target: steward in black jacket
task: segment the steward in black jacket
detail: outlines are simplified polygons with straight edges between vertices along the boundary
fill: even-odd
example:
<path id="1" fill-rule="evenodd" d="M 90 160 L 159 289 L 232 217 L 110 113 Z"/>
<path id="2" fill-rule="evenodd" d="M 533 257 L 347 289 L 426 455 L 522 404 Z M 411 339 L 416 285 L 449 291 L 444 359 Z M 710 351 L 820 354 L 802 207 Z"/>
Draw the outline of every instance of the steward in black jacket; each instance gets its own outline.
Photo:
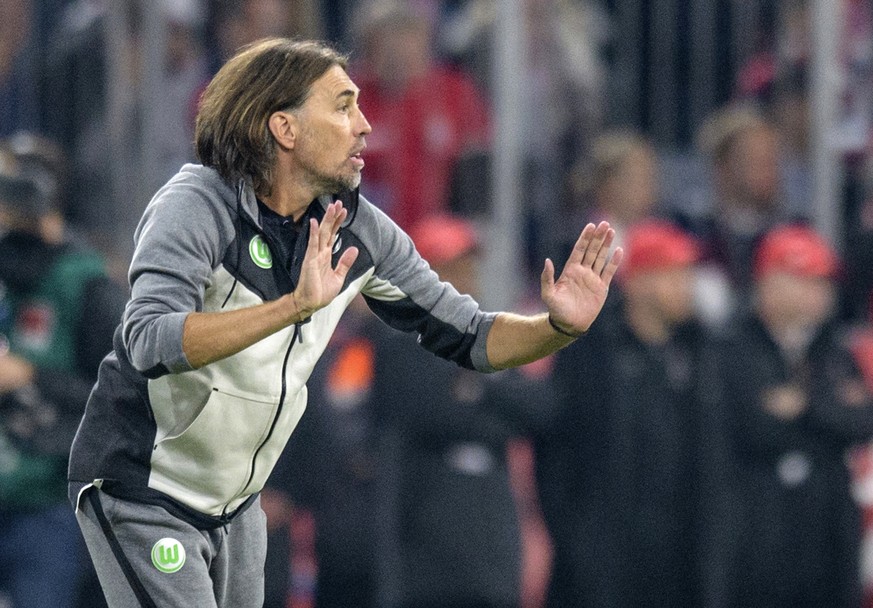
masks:
<path id="1" fill-rule="evenodd" d="M 537 464 L 542 510 L 554 544 L 555 558 L 549 594 L 549 607 L 694 606 L 697 598 L 694 541 L 699 413 L 697 371 L 705 341 L 701 330 L 691 317 L 691 271 L 698 252 L 694 241 L 673 227 L 657 221 L 639 226 L 628 233 L 620 285 L 623 297 L 602 312 L 601 322 L 579 342 L 560 352 L 555 369 L 559 403 L 552 431 L 538 443 Z"/>
<path id="2" fill-rule="evenodd" d="M 860 530 L 859 510 L 850 493 L 850 477 L 846 462 L 848 448 L 873 436 L 873 402 L 839 328 L 831 321 L 834 309 L 836 257 L 819 237 L 805 228 L 779 228 L 764 238 L 755 263 L 755 313 L 729 335 L 719 352 L 719 360 L 704 380 L 723 408 L 722 417 L 728 428 L 723 485 L 725 507 L 706 544 L 722 548 L 708 570 L 723 573 L 725 594 L 715 606 L 767 606 L 773 608 L 851 607 L 860 605 L 858 574 Z"/>

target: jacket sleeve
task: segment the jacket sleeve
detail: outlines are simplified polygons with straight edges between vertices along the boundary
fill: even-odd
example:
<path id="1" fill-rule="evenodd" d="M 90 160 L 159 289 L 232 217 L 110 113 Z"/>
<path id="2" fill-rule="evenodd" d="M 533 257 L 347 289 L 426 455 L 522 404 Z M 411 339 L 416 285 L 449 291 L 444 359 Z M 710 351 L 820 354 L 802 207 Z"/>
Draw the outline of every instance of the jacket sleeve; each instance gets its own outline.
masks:
<path id="1" fill-rule="evenodd" d="M 121 317 L 125 301 L 124 290 L 107 276 L 99 276 L 88 281 L 82 297 L 82 307 L 76 330 L 75 351 L 76 364 L 74 371 L 64 371 L 46 367 L 37 367 L 35 383 L 39 392 L 44 398 L 58 406 L 61 411 L 80 416 L 97 376 L 97 371 L 101 360 L 112 348 L 113 333 Z"/>
<path id="2" fill-rule="evenodd" d="M 223 203 L 211 201 L 203 191 L 190 185 L 171 184 L 158 192 L 145 211 L 135 234 L 135 248 L 129 272 L 131 296 L 123 318 L 123 340 L 134 368 L 150 377 L 187 371 L 192 369 L 182 349 L 182 336 L 185 319 L 190 312 L 202 310 L 205 291 L 213 270 L 221 260 L 222 240 L 221 220 L 215 210 L 215 206 Z"/>
<path id="3" fill-rule="evenodd" d="M 375 272 L 361 291 L 372 311 L 391 327 L 404 331 L 417 333 L 422 346 L 437 355 L 464 367 L 484 372 L 496 371 L 487 360 L 486 339 L 496 314 L 483 312 L 475 300 L 469 296 L 460 294 L 449 284 L 442 281 L 416 251 L 411 239 L 390 219 L 362 197 L 356 221 L 360 238 L 373 260 Z"/>
<path id="4" fill-rule="evenodd" d="M 400 334 L 385 327 L 377 327 L 371 331 L 376 352 L 373 390 L 375 409 L 380 419 L 402 430 L 404 435 L 440 445 L 457 441 L 482 441 L 501 446 L 513 433 L 513 428 L 496 410 L 494 385 L 505 381 L 506 372 L 486 376 L 458 368 L 445 361 L 437 359 L 417 346 L 411 336 Z M 466 389 L 461 396 L 458 391 L 461 385 Z M 421 386 L 427 386 L 429 390 L 423 391 Z"/>
<path id="5" fill-rule="evenodd" d="M 717 368 L 721 375 L 713 380 L 722 385 L 721 395 L 725 409 L 726 427 L 737 450 L 752 452 L 765 459 L 777 459 L 788 450 L 796 449 L 804 443 L 804 425 L 802 417 L 784 419 L 767 410 L 766 401 L 769 390 L 789 382 L 790 378 L 782 377 L 771 357 L 763 355 L 756 347 L 750 346 L 744 333 L 725 337 L 719 350 Z"/>
<path id="6" fill-rule="evenodd" d="M 873 399 L 855 362 L 848 350 L 837 349 L 822 367 L 821 374 L 815 378 L 810 389 L 810 403 L 806 422 L 812 427 L 828 434 L 836 441 L 847 446 L 862 442 L 873 436 Z"/>

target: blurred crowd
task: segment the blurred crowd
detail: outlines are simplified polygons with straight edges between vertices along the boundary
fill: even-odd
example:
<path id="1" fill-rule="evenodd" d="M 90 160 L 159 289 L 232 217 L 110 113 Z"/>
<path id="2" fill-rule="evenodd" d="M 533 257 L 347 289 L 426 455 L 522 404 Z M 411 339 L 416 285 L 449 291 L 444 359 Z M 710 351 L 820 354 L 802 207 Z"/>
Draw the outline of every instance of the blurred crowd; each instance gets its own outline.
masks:
<path id="1" fill-rule="evenodd" d="M 359 302 L 349 310 L 310 382 L 309 407 L 261 499 L 269 520 L 266 607 L 495 608 L 674 606 L 808 608 L 873 606 L 873 159 L 869 146 L 873 113 L 873 2 L 843 0 L 841 62 L 845 69 L 835 141 L 843 185 L 832 201 L 813 201 L 811 86 L 813 3 L 808 0 L 520 0 L 528 47 L 515 75 L 524 82 L 521 184 L 524 308 L 534 301 L 544 257 L 563 262 L 584 222 L 609 220 L 626 255 L 606 307 L 590 331 L 551 360 L 483 377 L 438 360 L 417 346 L 415 336 L 391 333 Z M 350 69 L 370 124 L 361 192 L 402 226 L 440 277 L 475 297 L 488 270 L 482 263 L 493 205 L 489 178 L 495 137 L 493 40 L 501 34 L 495 0 L 125 0 L 0 0 L 0 608 L 101 606 L 101 596 L 66 499 L 66 455 L 102 357 L 109 351 L 126 297 L 127 244 L 150 194 L 186 162 L 196 162 L 191 145 L 199 95 L 215 71 L 241 46 L 269 35 L 327 39 L 351 56 Z M 821 209 L 836 210 L 840 234 L 819 232 Z"/>

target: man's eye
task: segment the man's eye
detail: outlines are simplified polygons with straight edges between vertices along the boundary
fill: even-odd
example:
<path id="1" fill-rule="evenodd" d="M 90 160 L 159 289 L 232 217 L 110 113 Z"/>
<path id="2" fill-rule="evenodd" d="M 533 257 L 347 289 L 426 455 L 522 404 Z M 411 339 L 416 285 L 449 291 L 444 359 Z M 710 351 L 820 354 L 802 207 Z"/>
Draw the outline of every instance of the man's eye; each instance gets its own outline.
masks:
<path id="1" fill-rule="evenodd" d="M 346 104 L 343 105 L 339 107 L 339 109 L 340 112 L 348 112 L 350 108 L 350 105 Z"/>

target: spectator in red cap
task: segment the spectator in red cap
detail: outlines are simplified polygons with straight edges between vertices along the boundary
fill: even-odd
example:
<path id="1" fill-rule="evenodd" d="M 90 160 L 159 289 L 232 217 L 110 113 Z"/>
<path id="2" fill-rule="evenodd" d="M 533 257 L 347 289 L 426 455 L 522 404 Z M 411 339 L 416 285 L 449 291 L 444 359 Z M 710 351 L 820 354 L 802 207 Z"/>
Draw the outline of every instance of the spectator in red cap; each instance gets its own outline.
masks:
<path id="1" fill-rule="evenodd" d="M 444 280 L 451 282 L 461 293 L 478 296 L 478 270 L 479 236 L 471 221 L 447 214 L 435 214 L 417 223 L 410 230 L 409 234 L 421 254 Z"/>
<path id="2" fill-rule="evenodd" d="M 697 505 L 695 464 L 698 447 L 694 433 L 698 417 L 696 378 L 705 338 L 693 315 L 691 280 L 700 249 L 695 239 L 667 222 L 651 220 L 636 225 L 625 236 L 625 256 L 618 283 L 620 303 L 606 311 L 598 327 L 590 330 L 580 345 L 559 353 L 555 370 L 559 404 L 552 430 L 537 447 L 542 508 L 555 546 L 555 564 L 549 594 L 549 607 L 693 606 L 699 592 L 693 538 Z"/>
<path id="3" fill-rule="evenodd" d="M 791 225 L 777 228 L 766 234 L 756 252 L 753 267 L 758 314 L 783 348 L 801 353 L 805 350 L 825 323 L 834 314 L 837 295 L 837 276 L 839 264 L 836 254 L 821 236 L 808 227 Z"/>
<path id="4" fill-rule="evenodd" d="M 733 507 L 724 516 L 721 539 L 713 538 L 711 544 L 722 547 L 722 565 L 712 568 L 726 573 L 727 606 L 767 606 L 773 608 L 851 607 L 860 605 L 858 569 L 860 530 L 860 513 L 850 493 L 850 478 L 846 463 L 846 449 L 873 436 L 873 401 L 834 317 L 839 262 L 834 250 L 816 233 L 807 227 L 781 226 L 766 233 L 754 255 L 754 307 L 747 319 L 733 328 L 720 350 L 717 365 L 705 381 L 710 393 L 719 395 L 728 427 L 727 456 L 734 480 L 727 486 Z"/>

